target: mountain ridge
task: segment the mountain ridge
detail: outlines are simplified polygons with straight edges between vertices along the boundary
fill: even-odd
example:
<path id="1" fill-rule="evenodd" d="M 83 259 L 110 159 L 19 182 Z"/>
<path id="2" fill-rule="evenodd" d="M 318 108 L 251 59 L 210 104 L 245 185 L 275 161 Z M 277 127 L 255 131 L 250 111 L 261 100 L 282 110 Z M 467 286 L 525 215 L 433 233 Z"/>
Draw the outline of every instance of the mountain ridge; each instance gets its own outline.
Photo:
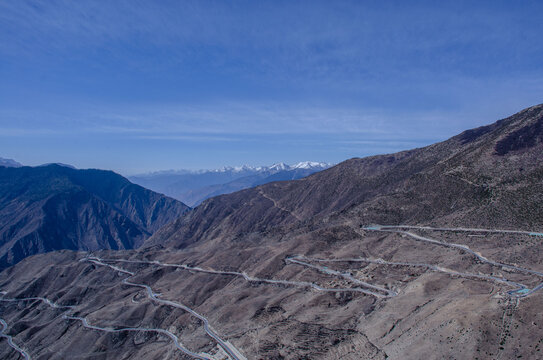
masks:
<path id="1" fill-rule="evenodd" d="M 12 159 L 9 159 L 0 157 L 0 166 L 7 167 L 19 167 L 23 166 L 23 165 L 16 161 Z"/>
<path id="2" fill-rule="evenodd" d="M 351 159 L 301 180 L 268 184 L 206 200 L 185 218 L 173 222 L 169 225 L 178 229 L 164 229 L 148 240 L 151 244 L 169 240 L 158 238 L 166 232 L 173 234 L 178 230 L 177 241 L 184 238 L 191 242 L 203 235 L 208 226 L 217 229 L 210 238 L 221 232 L 243 233 L 255 227 L 261 230 L 279 225 L 290 225 L 298 221 L 296 215 L 304 221 L 314 217 L 325 218 L 339 212 L 354 211 L 367 223 L 399 223 L 403 221 L 428 221 L 447 216 L 451 205 L 457 210 L 462 207 L 471 213 L 483 214 L 479 207 L 487 198 L 493 184 L 485 182 L 485 177 L 502 178 L 502 182 L 512 181 L 511 178 L 531 168 L 536 168 L 535 180 L 539 179 L 537 165 L 541 155 L 539 151 L 543 140 L 536 140 L 531 146 L 518 148 L 500 156 L 498 150 L 502 141 L 517 143 L 527 129 L 540 124 L 543 114 L 543 105 L 536 105 L 490 125 L 466 131 L 445 141 L 424 147 L 392 154 Z M 528 202 L 543 212 L 543 201 L 538 203 L 536 198 Z M 517 212 L 510 210 L 510 219 L 521 219 Z M 372 214 L 360 207 L 364 204 L 373 208 Z M 543 217 L 534 213 L 531 217 L 543 223 Z M 397 211 L 392 209 L 404 206 L 411 211 Z M 506 174 L 499 174 L 506 168 L 509 172 L 514 166 L 516 171 Z M 487 216 L 478 220 L 488 223 L 492 220 Z M 524 151 L 522 161 L 514 155 Z M 202 219 L 211 219 L 204 222 L 205 226 L 197 225 Z M 278 208 L 274 202 L 280 203 L 284 210 Z M 497 214 L 504 222 L 506 216 Z M 276 201 L 264 198 L 263 193 Z M 420 198 L 425 193 L 429 194 L 428 198 Z M 458 190 L 458 197 L 451 194 Z M 264 223 L 270 224 L 266 226 L 256 225 Z M 413 205 L 413 199 L 420 199 Z"/>
<path id="3" fill-rule="evenodd" d="M 189 171 L 191 170 L 168 171 L 156 172 L 128 177 L 130 180 L 152 190 L 163 193 L 179 200 L 193 207 L 198 205 L 204 200 L 211 197 L 224 194 L 259 185 L 267 182 L 298 179 L 327 168 L 332 165 L 327 163 L 306 161 L 291 165 L 279 163 L 268 166 L 260 166 L 256 167 L 244 165 L 237 167 L 225 167 L 218 169 Z"/>
<path id="4" fill-rule="evenodd" d="M 0 265 L 4 267 L 12 264 L 29 255 L 42 252 L 61 249 L 96 250 L 104 248 L 125 249 L 137 247 L 156 230 L 188 209 L 184 204 L 131 183 L 126 179 L 111 171 L 97 170 L 78 170 L 54 164 L 37 167 L 0 168 Z"/>
<path id="5" fill-rule="evenodd" d="M 175 169 L 167 170 L 161 170 L 131 175 L 126 178 L 135 177 L 146 177 L 158 175 L 177 175 L 190 174 L 213 173 L 230 172 L 228 171 L 237 172 L 250 171 L 273 170 L 291 170 L 300 168 L 307 169 L 313 168 L 320 169 L 332 166 L 334 164 L 323 162 L 303 161 L 291 165 L 281 162 L 273 164 L 269 166 L 252 166 L 247 164 L 239 166 L 225 166 L 213 169 L 201 169 L 195 170 L 185 169 L 173 170 Z"/>

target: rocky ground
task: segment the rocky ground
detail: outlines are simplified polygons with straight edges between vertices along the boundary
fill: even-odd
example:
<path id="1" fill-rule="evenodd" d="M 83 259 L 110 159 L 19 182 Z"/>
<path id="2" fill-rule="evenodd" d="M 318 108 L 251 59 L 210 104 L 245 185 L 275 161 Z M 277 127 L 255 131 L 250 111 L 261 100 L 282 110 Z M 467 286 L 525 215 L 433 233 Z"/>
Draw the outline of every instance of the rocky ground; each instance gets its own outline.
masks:
<path id="1" fill-rule="evenodd" d="M 535 106 L 487 127 L 467 131 L 442 143 L 401 153 L 361 159 L 353 159 L 300 181 L 274 183 L 211 199 L 154 234 L 141 249 L 89 253 L 65 251 L 33 256 L 0 273 L 0 317 L 7 323 L 4 332 L 21 351 L 9 345 L 7 338 L 0 340 L 1 358 L 19 358 L 152 359 L 162 358 L 241 359 L 486 359 L 541 358 L 543 263 L 541 259 L 543 219 L 543 106 Z M 379 225 L 411 225 L 420 227 L 383 227 Z"/>
<path id="2" fill-rule="evenodd" d="M 190 358 L 175 348 L 172 341 L 163 335 L 139 331 L 110 333 L 84 328 L 80 322 L 62 318 L 65 313 L 86 317 L 91 325 L 115 329 L 131 327 L 165 329 L 175 334 L 192 351 L 218 357 L 226 356 L 204 331 L 202 322 L 185 311 L 150 300 L 143 289 L 123 284 L 123 279 L 149 285 L 162 298 L 185 304 L 208 318 L 212 327 L 247 358 L 268 359 L 323 358 L 352 359 L 369 358 L 414 359 L 423 356 L 430 358 L 538 358 L 543 321 L 537 310 L 542 301 L 539 293 L 523 298 L 510 297 L 507 292 L 517 288 L 509 284 L 434 271 L 421 266 L 388 265 L 354 260 L 361 258 L 435 265 L 461 273 L 486 274 L 534 287 L 543 281 L 543 277 L 484 264 L 468 254 L 444 246 L 430 244 L 397 234 L 362 230 L 340 225 L 327 228 L 325 236 L 319 230 L 298 235 L 298 239 L 275 241 L 270 237 L 239 245 L 234 243 L 225 244 L 220 254 L 209 256 L 206 250 L 180 251 L 158 249 L 145 252 L 102 252 L 93 254 L 104 262 L 134 273 L 134 277 L 88 260 L 86 253 L 64 252 L 33 257 L 2 273 L 0 285 L 6 299 L 42 296 L 60 305 L 71 305 L 73 309 L 53 308 L 38 300 L 1 302 L 2 314 L 15 341 L 34 358 L 143 358 Z M 349 291 L 319 291 L 306 286 L 278 284 L 246 280 L 240 275 L 209 273 L 152 263 L 187 265 L 205 270 L 232 271 L 259 278 L 314 283 L 326 289 L 355 289 L 364 287 L 340 277 L 327 274 L 310 267 L 284 262 L 292 254 L 304 254 L 310 259 L 350 261 L 307 261 L 343 273 L 350 272 L 355 278 L 396 292 L 398 296 L 380 297 Z M 486 257 L 499 261 L 512 260 L 511 256 L 500 256 L 485 244 L 502 242 L 518 248 L 517 240 L 498 234 L 470 237 L 460 233 L 417 231 L 440 240 L 459 243 L 463 240 Z M 538 255 L 534 254 L 518 266 L 543 271 Z M 3 358 L 15 357 L 17 353 L 3 345 Z M 527 244 L 537 240 L 524 235 Z M 118 260 L 144 261 L 138 264 Z"/>

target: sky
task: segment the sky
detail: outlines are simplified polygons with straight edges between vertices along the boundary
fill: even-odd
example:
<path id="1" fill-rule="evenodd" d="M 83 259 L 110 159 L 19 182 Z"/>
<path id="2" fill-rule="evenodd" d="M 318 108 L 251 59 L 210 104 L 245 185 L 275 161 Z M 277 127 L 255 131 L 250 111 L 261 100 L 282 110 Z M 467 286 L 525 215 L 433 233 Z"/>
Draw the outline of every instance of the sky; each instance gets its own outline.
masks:
<path id="1" fill-rule="evenodd" d="M 113 0 L 109 1 L 65 0 L 0 0 L 0 157 L 14 159 L 28 166 L 60 161 L 81 168 L 111 169 L 126 175 L 166 169 L 201 169 L 241 165 L 268 165 L 279 162 L 292 163 L 309 160 L 336 163 L 349 158 L 399 151 L 438 142 L 469 128 L 487 124 L 543 101 L 543 8 L 542 1 L 247 1 Z"/>

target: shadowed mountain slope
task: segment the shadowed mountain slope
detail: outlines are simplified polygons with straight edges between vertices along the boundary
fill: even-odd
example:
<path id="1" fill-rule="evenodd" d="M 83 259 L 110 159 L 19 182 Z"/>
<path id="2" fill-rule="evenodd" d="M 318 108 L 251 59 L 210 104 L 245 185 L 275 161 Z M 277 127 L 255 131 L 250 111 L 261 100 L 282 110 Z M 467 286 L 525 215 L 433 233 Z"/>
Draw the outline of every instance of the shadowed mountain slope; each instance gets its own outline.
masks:
<path id="1" fill-rule="evenodd" d="M 92 170 L 77 170 L 57 165 L 50 165 L 40 167 L 0 168 L 0 267 L 4 267 L 15 263 L 29 255 L 61 249 L 87 250 L 108 249 L 130 249 L 138 246 L 149 236 L 160 227 L 184 213 L 189 208 L 180 202 L 135 185 L 121 176 L 110 171 Z"/>

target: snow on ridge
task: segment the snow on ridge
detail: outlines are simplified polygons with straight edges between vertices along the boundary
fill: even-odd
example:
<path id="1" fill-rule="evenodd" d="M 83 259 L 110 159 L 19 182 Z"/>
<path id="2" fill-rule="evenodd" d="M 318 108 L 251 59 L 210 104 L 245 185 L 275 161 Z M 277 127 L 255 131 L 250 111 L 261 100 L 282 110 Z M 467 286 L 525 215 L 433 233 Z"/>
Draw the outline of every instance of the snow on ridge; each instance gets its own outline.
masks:
<path id="1" fill-rule="evenodd" d="M 0 157 L 0 166 L 9 167 L 22 167 L 23 165 L 16 161 L 12 159 L 4 158 Z"/>
<path id="2" fill-rule="evenodd" d="M 332 166 L 332 164 L 322 162 L 318 162 L 307 161 L 303 162 L 300 162 L 292 166 L 292 168 L 297 169 L 309 169 L 322 168 L 324 169 Z"/>
<path id="3" fill-rule="evenodd" d="M 291 165 L 289 165 L 283 162 L 276 163 L 269 166 L 251 166 L 246 164 L 239 166 L 224 166 L 220 168 L 214 169 L 188 170 L 180 169 L 182 170 L 173 170 L 157 171 L 145 174 L 135 175 L 133 177 L 144 177 L 160 175 L 202 174 L 209 173 L 225 173 L 229 172 L 234 173 L 240 173 L 245 172 L 249 173 L 262 172 L 276 172 L 300 169 L 307 170 L 324 170 L 334 165 L 330 163 L 309 161 L 304 161 Z"/>
<path id="4" fill-rule="evenodd" d="M 281 162 L 268 166 L 258 166 L 256 167 L 248 165 L 244 165 L 235 167 L 223 167 L 219 169 L 209 170 L 206 171 L 213 172 L 225 172 L 229 171 L 234 172 L 244 172 L 242 171 L 252 172 L 275 171 L 275 172 L 282 171 L 286 171 L 298 169 L 316 169 L 323 170 L 332 166 L 334 164 L 324 162 L 304 161 L 291 165 Z M 205 172 L 204 170 L 201 171 Z"/>
<path id="5" fill-rule="evenodd" d="M 292 167 L 282 162 L 281 163 L 277 163 L 272 165 L 273 166 L 268 167 L 269 170 L 274 170 L 279 171 L 290 170 L 291 168 Z"/>

